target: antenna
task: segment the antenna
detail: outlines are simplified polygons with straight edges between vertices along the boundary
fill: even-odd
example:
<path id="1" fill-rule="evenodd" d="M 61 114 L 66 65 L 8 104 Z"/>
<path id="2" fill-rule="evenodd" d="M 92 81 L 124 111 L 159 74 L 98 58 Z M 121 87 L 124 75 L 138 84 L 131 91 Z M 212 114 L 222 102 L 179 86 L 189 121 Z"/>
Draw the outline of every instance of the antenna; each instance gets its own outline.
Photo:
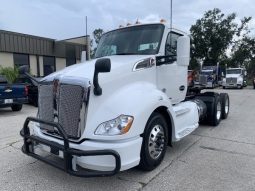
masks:
<path id="1" fill-rule="evenodd" d="M 172 5 L 172 0 L 170 0 L 170 47 L 172 47 L 172 14 L 173 16 L 172 11 L 173 6 Z M 171 49 L 170 48 L 170 50 L 171 50 Z"/>
<path id="2" fill-rule="evenodd" d="M 173 16 L 172 12 L 173 8 L 172 10 L 173 7 L 172 0 L 170 0 L 170 30 L 172 30 L 172 16 Z"/>
<path id="3" fill-rule="evenodd" d="M 86 40 L 86 60 L 90 59 L 89 58 L 89 51 L 88 53 L 89 47 L 88 49 L 89 45 L 88 38 L 87 23 L 87 16 L 85 17 L 86 27 L 86 38 L 85 36 Z"/>

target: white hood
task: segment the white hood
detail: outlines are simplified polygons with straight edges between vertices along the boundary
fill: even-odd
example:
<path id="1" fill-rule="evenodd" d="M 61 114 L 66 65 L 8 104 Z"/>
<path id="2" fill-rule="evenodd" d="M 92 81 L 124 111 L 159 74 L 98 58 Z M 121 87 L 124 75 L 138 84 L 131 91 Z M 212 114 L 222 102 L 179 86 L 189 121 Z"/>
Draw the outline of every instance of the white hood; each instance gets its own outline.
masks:
<path id="1" fill-rule="evenodd" d="M 241 77 L 241 74 L 226 74 L 226 78 L 237 78 Z"/>
<path id="2" fill-rule="evenodd" d="M 42 79 L 41 81 L 53 81 L 55 78 L 70 77 L 86 78 L 90 80 L 93 80 L 93 78 L 95 66 L 97 59 L 92 59 L 94 60 L 87 61 L 83 63 L 77 64 L 64 68 L 64 69 L 57 72 L 51 74 Z M 127 73 L 128 71 L 132 72 L 133 67 L 135 63 L 141 60 L 152 57 L 154 56 L 146 55 L 113 55 L 115 56 L 103 57 L 105 58 L 109 58 L 111 61 L 111 70 L 109 74 L 119 73 L 123 73 L 121 72 Z"/>

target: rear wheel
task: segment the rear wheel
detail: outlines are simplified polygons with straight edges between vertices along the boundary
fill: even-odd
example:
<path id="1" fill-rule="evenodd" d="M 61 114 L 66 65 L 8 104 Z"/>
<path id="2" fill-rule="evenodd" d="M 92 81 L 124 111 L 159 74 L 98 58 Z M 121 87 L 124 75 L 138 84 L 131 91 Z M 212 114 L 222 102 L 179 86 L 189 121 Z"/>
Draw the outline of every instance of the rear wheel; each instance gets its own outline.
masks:
<path id="1" fill-rule="evenodd" d="M 219 95 L 216 95 L 214 100 L 212 114 L 212 119 L 210 124 L 214 126 L 216 126 L 220 123 L 221 119 L 221 101 Z"/>
<path id="2" fill-rule="evenodd" d="M 12 111 L 20 111 L 22 108 L 22 104 L 13 104 L 11 107 Z"/>
<path id="3" fill-rule="evenodd" d="M 229 95 L 226 93 L 222 93 L 220 94 L 221 106 L 221 117 L 222 119 L 226 119 L 228 116 L 230 105 Z"/>
<path id="4" fill-rule="evenodd" d="M 162 161 L 164 157 L 167 148 L 168 140 L 168 127 L 166 121 L 162 115 L 156 112 L 151 115 L 146 125 L 144 133 L 143 140 L 140 157 L 140 163 L 138 167 L 143 170 L 147 170 L 148 171 L 152 170 L 158 166 Z"/>
<path id="5" fill-rule="evenodd" d="M 210 124 L 208 125 L 216 126 L 220 123 L 221 119 L 221 104 L 220 95 L 218 93 L 212 92 L 206 92 L 202 95 L 205 97 L 201 100 L 205 101 L 205 102 L 207 106 L 207 115 L 206 122 Z"/>

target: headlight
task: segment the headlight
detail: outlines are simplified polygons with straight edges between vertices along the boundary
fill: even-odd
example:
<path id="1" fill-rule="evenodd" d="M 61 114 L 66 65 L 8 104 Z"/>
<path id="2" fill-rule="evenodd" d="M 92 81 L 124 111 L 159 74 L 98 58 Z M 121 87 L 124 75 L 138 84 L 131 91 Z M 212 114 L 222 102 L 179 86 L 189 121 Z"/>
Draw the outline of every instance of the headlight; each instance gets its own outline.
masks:
<path id="1" fill-rule="evenodd" d="M 239 84 L 244 82 L 243 81 L 242 79 L 238 79 L 238 82 Z"/>
<path id="2" fill-rule="evenodd" d="M 109 121 L 103 123 L 98 126 L 95 132 L 95 135 L 108 135 L 106 136 L 121 135 L 127 133 L 131 127 L 134 118 L 131 116 L 124 115 L 120 115 L 120 116 L 116 118 Z"/>

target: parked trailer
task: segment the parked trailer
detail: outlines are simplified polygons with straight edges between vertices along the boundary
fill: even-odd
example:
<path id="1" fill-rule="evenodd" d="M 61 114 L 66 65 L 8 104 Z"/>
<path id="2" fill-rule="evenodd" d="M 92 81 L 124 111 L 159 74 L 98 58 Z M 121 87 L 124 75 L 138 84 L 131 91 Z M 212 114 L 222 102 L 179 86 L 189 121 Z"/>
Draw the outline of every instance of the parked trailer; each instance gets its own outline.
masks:
<path id="1" fill-rule="evenodd" d="M 151 24 L 141 24 L 117 29 L 106 33 L 102 36 L 95 55 L 95 59 L 87 62 L 71 66 L 50 75 L 41 80 L 39 84 L 38 113 L 38 118 L 28 117 L 20 134 L 24 137 L 23 153 L 63 170 L 72 175 L 84 177 L 109 176 L 136 166 L 144 170 L 153 170 L 161 163 L 165 155 L 167 146 L 182 139 L 191 133 L 198 127 L 200 122 L 216 126 L 220 123 L 221 119 L 227 118 L 229 111 L 229 94 L 203 93 L 186 97 L 187 89 L 187 70 L 190 58 L 190 37 L 183 32 L 174 29 L 170 29 L 163 23 L 153 23 Z M 52 160 L 39 154 L 42 152 L 52 154 L 57 158 L 63 160 Z"/>

